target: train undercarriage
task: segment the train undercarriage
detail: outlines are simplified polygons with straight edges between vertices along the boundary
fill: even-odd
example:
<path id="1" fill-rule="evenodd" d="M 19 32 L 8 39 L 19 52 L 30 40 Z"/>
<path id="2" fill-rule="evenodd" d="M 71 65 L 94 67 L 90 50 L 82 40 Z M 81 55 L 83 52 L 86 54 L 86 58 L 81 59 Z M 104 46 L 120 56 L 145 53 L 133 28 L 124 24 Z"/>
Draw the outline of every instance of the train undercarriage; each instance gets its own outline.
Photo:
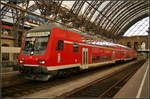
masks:
<path id="1" fill-rule="evenodd" d="M 61 77 L 72 74 L 76 73 L 81 69 L 78 67 L 66 69 L 57 70 L 49 71 L 44 68 L 42 68 L 42 66 L 37 67 L 33 67 L 29 66 L 31 67 L 27 66 L 19 66 L 19 72 L 23 75 L 25 79 L 32 80 L 43 81 L 47 81 L 52 78 L 56 76 L 59 76 L 57 77 L 61 76 Z"/>

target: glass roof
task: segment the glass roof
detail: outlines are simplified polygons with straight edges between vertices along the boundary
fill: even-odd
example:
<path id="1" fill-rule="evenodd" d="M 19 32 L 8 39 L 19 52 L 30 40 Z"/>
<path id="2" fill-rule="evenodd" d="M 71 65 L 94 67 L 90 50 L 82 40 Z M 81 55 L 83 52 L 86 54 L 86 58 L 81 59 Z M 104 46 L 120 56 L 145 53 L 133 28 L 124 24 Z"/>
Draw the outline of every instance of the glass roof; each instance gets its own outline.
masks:
<path id="1" fill-rule="evenodd" d="M 138 22 L 131 27 L 129 28 L 127 32 L 125 32 L 124 36 L 141 36 L 142 35 L 147 36 L 148 35 L 148 31 L 147 33 L 149 26 L 149 17 L 147 17 L 143 19 Z"/>
<path id="2" fill-rule="evenodd" d="M 59 0 L 52 3 L 52 1 L 48 0 L 33 0 L 35 1 L 30 0 L 27 2 L 29 0 L 21 1 L 17 2 L 16 0 L 9 0 L 5 1 L 2 1 L 2 3 L 10 4 L 10 2 L 11 2 L 20 7 L 23 9 L 27 9 L 29 12 L 44 16 L 53 20 L 56 21 L 62 22 L 76 27 L 77 28 L 83 27 L 86 31 L 90 30 L 94 30 L 95 34 L 103 35 L 104 36 L 108 38 L 114 38 L 121 37 L 125 32 L 124 36 L 131 35 L 131 34 L 136 35 L 136 33 L 142 35 L 146 35 L 146 33 L 141 31 L 146 29 L 150 26 L 145 23 L 144 23 L 138 27 L 144 27 L 139 29 L 141 30 L 136 29 L 136 32 L 132 27 L 129 31 L 128 29 L 132 26 L 130 26 L 131 22 L 133 24 L 144 18 L 149 16 L 148 13 L 149 13 L 148 6 L 148 1 L 142 1 L 144 0 L 138 1 L 110 1 L 106 0 L 94 1 L 96 0 L 90 1 L 92 0 L 86 1 L 69 1 Z M 14 17 L 11 12 L 16 13 L 14 9 L 14 12 L 11 7 L 2 4 L 1 9 L 2 20 L 5 21 L 13 23 L 18 19 L 13 20 L 13 16 Z M 143 21 L 145 22 L 149 22 L 148 18 Z M 145 29 L 145 24 L 147 25 L 146 27 Z M 131 32 L 131 30 L 133 31 L 135 32 Z M 136 25 L 137 26 L 140 24 Z M 126 32 L 127 29 L 128 31 Z"/>

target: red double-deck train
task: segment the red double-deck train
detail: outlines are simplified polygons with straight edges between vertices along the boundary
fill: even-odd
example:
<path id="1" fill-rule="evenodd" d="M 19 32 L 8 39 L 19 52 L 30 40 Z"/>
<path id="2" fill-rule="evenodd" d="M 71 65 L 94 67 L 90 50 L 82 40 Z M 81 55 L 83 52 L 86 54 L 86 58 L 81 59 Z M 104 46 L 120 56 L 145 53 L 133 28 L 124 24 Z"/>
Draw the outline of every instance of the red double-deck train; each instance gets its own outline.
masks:
<path id="1" fill-rule="evenodd" d="M 77 30 L 69 28 L 66 27 L 57 23 L 49 23 L 32 29 L 26 33 L 26 36 L 22 43 L 22 47 L 20 53 L 18 57 L 18 61 L 20 65 L 20 72 L 24 74 L 28 79 L 41 80 L 47 80 L 54 75 L 58 73 L 58 71 L 62 71 L 65 70 L 78 68 L 79 69 L 87 69 L 91 67 L 99 66 L 110 63 L 114 63 L 118 61 L 130 60 L 137 57 L 137 52 L 134 50 L 130 48 L 126 47 L 122 45 L 106 42 L 100 41 L 102 40 L 97 40 L 95 36 L 90 36 Z"/>

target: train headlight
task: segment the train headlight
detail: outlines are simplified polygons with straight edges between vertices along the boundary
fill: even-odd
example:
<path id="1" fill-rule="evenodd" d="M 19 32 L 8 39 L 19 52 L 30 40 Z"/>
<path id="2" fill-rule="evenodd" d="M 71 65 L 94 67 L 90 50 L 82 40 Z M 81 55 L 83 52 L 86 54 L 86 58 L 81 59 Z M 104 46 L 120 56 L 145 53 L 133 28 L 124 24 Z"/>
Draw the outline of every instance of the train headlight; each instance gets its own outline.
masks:
<path id="1" fill-rule="evenodd" d="M 40 64 L 44 64 L 47 63 L 43 60 L 40 60 L 39 63 Z"/>
<path id="2" fill-rule="evenodd" d="M 21 64 L 25 62 L 22 60 L 20 60 L 19 63 L 21 63 Z"/>
<path id="3" fill-rule="evenodd" d="M 22 59 L 18 61 L 20 62 L 18 63 L 23 64 L 24 62 L 24 58 L 20 58 Z"/>

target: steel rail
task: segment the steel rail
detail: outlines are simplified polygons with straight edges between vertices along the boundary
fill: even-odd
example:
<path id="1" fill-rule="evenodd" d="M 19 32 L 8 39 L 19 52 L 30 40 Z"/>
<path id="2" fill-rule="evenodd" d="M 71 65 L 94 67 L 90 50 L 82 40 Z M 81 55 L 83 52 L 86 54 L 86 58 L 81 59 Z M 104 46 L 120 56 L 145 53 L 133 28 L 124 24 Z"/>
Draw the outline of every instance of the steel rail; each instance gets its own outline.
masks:
<path id="1" fill-rule="evenodd" d="M 112 72 L 112 73 L 107 75 L 92 82 L 85 85 L 70 92 L 62 94 L 63 95 L 57 97 L 61 97 L 66 98 L 72 97 L 72 95 L 81 91 L 84 90 L 84 89 L 96 84 L 97 83 L 102 82 L 112 77 L 112 76 L 122 72 L 126 69 L 131 68 L 133 65 L 141 62 L 142 64 L 142 61 L 145 61 L 143 60 L 142 60 L 140 61 L 139 61 L 135 63 L 131 64 L 127 67 L 121 69 L 117 71 Z"/>
<path id="2" fill-rule="evenodd" d="M 127 74 L 114 84 L 108 89 L 99 96 L 100 98 L 103 97 L 108 97 L 108 94 L 111 93 L 112 90 L 118 86 L 116 85 L 120 85 L 119 84 L 124 82 L 122 81 L 128 81 L 130 79 L 130 76 L 131 78 L 133 74 L 134 75 L 139 68 L 139 66 L 135 68 L 133 70 Z M 140 63 L 141 66 L 143 64 L 141 63 Z M 109 95 L 109 97 L 110 97 L 110 96 Z M 138 65 L 139 65 L 139 64 L 138 64 Z M 128 79 L 128 80 L 127 80 L 127 79 Z"/>

